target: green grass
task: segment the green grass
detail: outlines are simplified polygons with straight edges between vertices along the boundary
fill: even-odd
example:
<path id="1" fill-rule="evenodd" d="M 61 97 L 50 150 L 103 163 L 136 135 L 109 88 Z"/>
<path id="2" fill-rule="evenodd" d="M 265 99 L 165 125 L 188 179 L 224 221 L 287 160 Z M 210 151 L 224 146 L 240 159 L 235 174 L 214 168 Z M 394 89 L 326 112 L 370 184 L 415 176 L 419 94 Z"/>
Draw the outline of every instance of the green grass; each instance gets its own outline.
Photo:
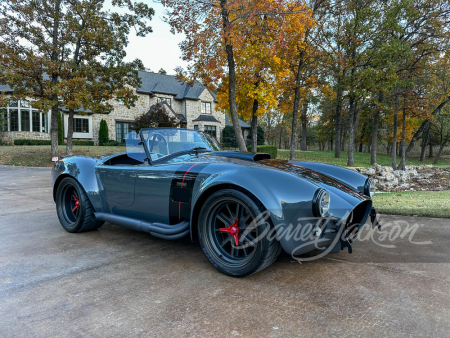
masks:
<path id="1" fill-rule="evenodd" d="M 378 212 L 383 214 L 406 215 L 410 215 L 425 216 L 443 218 L 450 218 L 450 190 L 443 191 L 414 191 L 385 193 L 377 193 L 374 198 L 374 206 Z"/>
<path id="2" fill-rule="evenodd" d="M 334 151 L 296 151 L 295 156 L 295 160 L 307 161 L 320 162 L 342 166 L 347 166 L 347 151 L 341 151 L 341 158 L 334 158 Z M 354 157 L 355 167 L 370 167 L 370 153 L 363 153 L 355 152 Z M 377 164 L 384 166 L 392 166 L 392 156 L 387 154 L 377 153 Z M 427 158 L 421 163 L 417 157 L 410 157 L 407 162 L 407 165 L 417 165 L 432 164 L 435 158 Z M 450 166 L 450 156 L 442 156 L 437 166 Z M 289 150 L 278 150 L 278 159 L 289 159 Z M 398 158 L 398 163 L 401 161 Z"/>
<path id="3" fill-rule="evenodd" d="M 49 167 L 53 165 L 50 156 L 50 146 L 7 146 L 3 147 L 0 147 L 0 164 L 7 165 L 25 166 L 44 167 Z M 127 151 L 125 146 L 79 146 L 73 145 L 73 155 L 78 155 L 91 156 L 118 153 Z M 59 150 L 60 156 L 64 156 L 66 148 L 65 146 L 59 146 Z"/>

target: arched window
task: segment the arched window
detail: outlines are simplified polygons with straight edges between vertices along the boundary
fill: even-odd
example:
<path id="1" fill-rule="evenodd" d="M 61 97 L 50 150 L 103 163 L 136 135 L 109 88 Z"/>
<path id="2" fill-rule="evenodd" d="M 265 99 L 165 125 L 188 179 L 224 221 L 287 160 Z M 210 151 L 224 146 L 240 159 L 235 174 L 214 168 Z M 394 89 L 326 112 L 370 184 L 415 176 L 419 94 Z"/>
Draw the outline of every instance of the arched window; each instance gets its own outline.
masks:
<path id="1" fill-rule="evenodd" d="M 1 131 L 11 131 L 34 132 L 41 132 L 48 133 L 49 131 L 48 114 L 40 112 L 39 110 L 33 108 L 28 101 L 24 100 L 14 101 L 10 100 L 7 108 L 0 108 L 0 119 L 4 122 L 1 127 Z"/>

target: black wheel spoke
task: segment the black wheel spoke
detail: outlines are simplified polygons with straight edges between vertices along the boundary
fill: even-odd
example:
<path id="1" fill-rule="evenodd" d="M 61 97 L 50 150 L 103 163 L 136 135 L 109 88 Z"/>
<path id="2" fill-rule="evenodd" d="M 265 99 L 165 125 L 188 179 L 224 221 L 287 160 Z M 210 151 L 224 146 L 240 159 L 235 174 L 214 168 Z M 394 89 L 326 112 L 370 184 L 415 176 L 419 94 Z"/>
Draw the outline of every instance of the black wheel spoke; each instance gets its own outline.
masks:
<path id="1" fill-rule="evenodd" d="M 232 221 L 222 213 L 219 214 L 215 217 L 220 221 L 227 227 L 235 222 Z"/>

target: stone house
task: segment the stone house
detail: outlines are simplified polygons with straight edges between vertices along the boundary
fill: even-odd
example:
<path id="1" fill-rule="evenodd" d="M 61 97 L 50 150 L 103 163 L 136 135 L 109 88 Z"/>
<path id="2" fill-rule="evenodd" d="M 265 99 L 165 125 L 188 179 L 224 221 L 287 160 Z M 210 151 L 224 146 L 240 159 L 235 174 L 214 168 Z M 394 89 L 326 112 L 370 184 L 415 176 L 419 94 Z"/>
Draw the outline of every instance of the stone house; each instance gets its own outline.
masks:
<path id="1" fill-rule="evenodd" d="M 113 108 L 111 112 L 99 114 L 88 111 L 74 115 L 74 129 L 73 140 L 93 140 L 97 145 L 99 129 L 101 118 L 107 122 L 110 140 L 121 141 L 130 128 L 130 124 L 139 116 L 147 112 L 152 105 L 164 101 L 169 106 L 167 110 L 183 122 L 183 126 L 189 129 L 197 129 L 209 133 L 220 141 L 222 137 L 222 131 L 226 124 L 225 113 L 216 110 L 217 99 L 214 93 L 199 83 L 192 85 L 178 81 L 175 76 L 139 71 L 142 82 L 141 87 L 136 89 L 138 99 L 134 107 L 128 108 L 121 102 L 117 100 L 112 101 Z M 15 139 L 50 139 L 50 112 L 45 113 L 32 108 L 32 99 L 20 101 L 10 101 L 7 107 L 1 108 L 0 113 L 7 121 L 0 133 L 0 139 L 7 142 L 11 142 Z M 66 109 L 60 108 L 63 113 L 64 137 L 67 137 L 68 114 Z M 0 85 L 0 91 L 11 94 L 11 89 L 7 86 Z"/>

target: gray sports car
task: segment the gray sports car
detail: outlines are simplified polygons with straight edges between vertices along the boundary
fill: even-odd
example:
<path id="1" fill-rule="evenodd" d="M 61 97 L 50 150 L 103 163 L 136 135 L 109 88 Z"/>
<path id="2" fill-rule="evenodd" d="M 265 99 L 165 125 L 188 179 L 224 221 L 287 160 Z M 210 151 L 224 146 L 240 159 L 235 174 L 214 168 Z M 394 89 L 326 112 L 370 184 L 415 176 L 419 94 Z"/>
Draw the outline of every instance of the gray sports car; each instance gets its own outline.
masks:
<path id="1" fill-rule="evenodd" d="M 282 249 L 295 257 L 313 251 L 321 255 L 339 252 L 345 248 L 351 253 L 351 245 L 370 215 L 373 224 L 377 224 L 377 215 L 372 206 L 373 182 L 364 176 L 345 168 L 319 163 L 288 161 L 273 159 L 268 154 L 224 151 L 215 139 L 200 131 L 175 128 L 151 128 L 141 130 L 139 135 L 130 133 L 126 138 L 127 149 L 126 153 L 94 157 L 70 156 L 56 162 L 52 171 L 53 193 L 59 220 L 65 230 L 74 233 L 97 229 L 106 222 L 149 233 L 154 236 L 169 240 L 190 235 L 193 241 L 198 241 L 209 260 L 219 271 L 232 276 L 245 276 L 261 270 L 274 262 Z"/>

